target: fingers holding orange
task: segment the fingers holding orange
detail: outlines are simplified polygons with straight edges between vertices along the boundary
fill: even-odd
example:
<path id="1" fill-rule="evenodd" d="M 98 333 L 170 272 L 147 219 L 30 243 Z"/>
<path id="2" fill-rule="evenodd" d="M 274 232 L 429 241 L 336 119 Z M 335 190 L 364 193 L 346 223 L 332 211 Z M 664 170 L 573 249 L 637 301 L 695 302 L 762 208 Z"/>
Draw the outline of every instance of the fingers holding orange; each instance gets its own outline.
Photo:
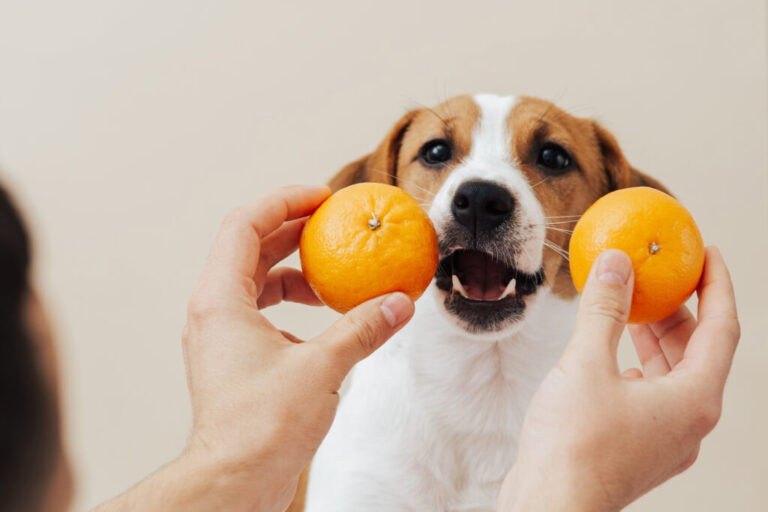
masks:
<path id="1" fill-rule="evenodd" d="M 658 339 L 651 330 L 648 325 L 632 325 L 629 330 L 640 362 L 642 366 L 644 375 L 649 377 L 666 375 L 670 370 L 670 365 L 660 344 Z"/>
<path id="2" fill-rule="evenodd" d="M 271 270 L 266 276 L 263 288 L 257 302 L 257 306 L 261 309 L 277 304 L 283 301 L 295 302 L 303 304 L 316 306 L 323 304 L 307 283 L 301 271 L 292 268 L 284 267 Z"/>
<path id="3" fill-rule="evenodd" d="M 285 223 L 279 228 L 261 241 L 260 266 L 267 270 L 293 253 L 298 247 L 301 232 L 306 222 L 307 218 L 303 217 Z"/>
<path id="4" fill-rule="evenodd" d="M 690 338 L 696 327 L 697 323 L 695 318 L 686 306 L 681 306 L 677 311 L 670 316 L 658 322 L 648 325 L 652 332 L 657 337 L 671 367 L 673 367 L 683 359 L 685 349 Z"/>
<path id="5" fill-rule="evenodd" d="M 600 198 L 586 211 L 577 224 L 572 235 L 569 249 L 571 274 L 577 290 L 581 291 L 586 281 L 593 262 L 605 249 L 620 249 L 629 256 L 633 264 L 635 280 L 629 323 L 652 323 L 672 315 L 696 289 L 702 274 L 705 253 L 702 237 L 690 213 L 676 200 L 663 192 L 647 187 L 635 187 L 615 191 Z"/>
<path id="6" fill-rule="evenodd" d="M 740 336 L 740 328 L 733 286 L 728 269 L 718 249 L 714 247 L 708 247 L 704 273 L 698 291 L 699 300 L 698 309 L 698 325 L 685 350 L 684 361 L 690 361 L 690 365 L 698 370 L 713 387 L 718 388 L 718 383 L 725 382 Z"/>
<path id="7" fill-rule="evenodd" d="M 292 186 L 283 188 L 251 203 L 231 211 L 224 219 L 209 254 L 203 273 L 199 288 L 203 293 L 217 295 L 232 295 L 243 291 L 243 283 L 253 278 L 257 273 L 263 241 L 286 222 L 309 215 L 330 193 L 328 187 Z M 251 289 L 244 292 L 251 293 Z"/>

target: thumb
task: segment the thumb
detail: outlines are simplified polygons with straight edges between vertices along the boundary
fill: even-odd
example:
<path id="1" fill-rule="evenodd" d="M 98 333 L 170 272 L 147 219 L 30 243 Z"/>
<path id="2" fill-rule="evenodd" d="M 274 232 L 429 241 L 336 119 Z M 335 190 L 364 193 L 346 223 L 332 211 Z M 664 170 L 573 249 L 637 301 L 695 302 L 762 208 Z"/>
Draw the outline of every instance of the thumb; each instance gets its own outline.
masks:
<path id="1" fill-rule="evenodd" d="M 349 311 L 326 331 L 315 339 L 314 343 L 325 345 L 324 350 L 331 358 L 331 371 L 338 380 L 339 385 L 355 364 L 371 354 L 402 327 L 412 317 L 414 310 L 414 303 L 408 296 L 400 292 L 390 294 L 370 300 Z"/>
<path id="2" fill-rule="evenodd" d="M 605 364 L 606 357 L 615 364 L 618 341 L 625 326 L 631 305 L 634 278 L 632 262 L 624 252 L 614 249 L 609 249 L 600 254 L 594 263 L 582 292 L 577 315 L 574 335 L 569 348 L 575 347 L 583 356 L 599 360 L 600 364 Z"/>

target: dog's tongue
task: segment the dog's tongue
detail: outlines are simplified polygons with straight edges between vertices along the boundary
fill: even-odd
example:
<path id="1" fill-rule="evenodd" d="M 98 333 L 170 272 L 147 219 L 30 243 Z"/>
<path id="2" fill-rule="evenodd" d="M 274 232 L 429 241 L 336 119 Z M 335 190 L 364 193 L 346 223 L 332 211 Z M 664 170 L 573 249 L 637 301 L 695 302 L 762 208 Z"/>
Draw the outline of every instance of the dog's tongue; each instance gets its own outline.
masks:
<path id="1" fill-rule="evenodd" d="M 505 275 L 507 271 L 507 266 L 491 257 L 487 253 L 471 250 L 460 251 L 456 256 L 455 270 L 463 285 L 468 297 L 473 300 L 493 301 L 499 299 L 506 286 Z"/>

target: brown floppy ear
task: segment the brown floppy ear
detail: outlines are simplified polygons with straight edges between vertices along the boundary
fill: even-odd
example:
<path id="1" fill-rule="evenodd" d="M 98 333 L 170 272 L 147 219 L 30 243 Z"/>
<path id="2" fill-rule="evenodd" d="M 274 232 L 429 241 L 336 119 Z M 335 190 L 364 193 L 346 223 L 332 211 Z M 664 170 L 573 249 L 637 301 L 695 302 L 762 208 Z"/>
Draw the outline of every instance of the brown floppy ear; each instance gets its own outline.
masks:
<path id="1" fill-rule="evenodd" d="M 397 162 L 402 140 L 418 110 L 414 110 L 404 115 L 395 125 L 380 144 L 373 152 L 354 161 L 343 167 L 328 183 L 333 192 L 339 189 L 355 183 L 364 182 L 377 182 L 395 185 L 397 174 Z"/>
<path id="2" fill-rule="evenodd" d="M 594 121 L 592 123 L 602 158 L 605 176 L 606 193 L 617 189 L 638 186 L 648 186 L 670 194 L 669 190 L 657 180 L 636 169 L 629 164 L 623 154 L 614 136 L 607 130 Z"/>

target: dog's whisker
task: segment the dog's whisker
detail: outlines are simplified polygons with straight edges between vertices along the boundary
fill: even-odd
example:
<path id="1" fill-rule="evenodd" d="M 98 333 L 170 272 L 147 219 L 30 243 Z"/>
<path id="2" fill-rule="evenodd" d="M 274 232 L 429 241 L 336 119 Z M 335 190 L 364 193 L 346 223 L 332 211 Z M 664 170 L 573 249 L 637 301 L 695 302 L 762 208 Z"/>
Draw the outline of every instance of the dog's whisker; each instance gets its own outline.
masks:
<path id="1" fill-rule="evenodd" d="M 543 218 L 548 219 L 553 219 L 572 218 L 579 218 L 583 215 L 580 214 L 578 215 L 570 215 L 550 216 L 546 216 Z"/>
<path id="2" fill-rule="evenodd" d="M 570 230 L 553 227 L 549 226 L 545 226 L 545 229 L 547 229 L 555 231 L 564 233 L 571 234 L 573 233 L 573 230 Z"/>
<path id="3" fill-rule="evenodd" d="M 567 251 L 554 242 L 548 239 L 544 239 L 544 245 L 551 246 L 549 247 L 562 253 L 568 254 L 567 253 Z"/>
<path id="4" fill-rule="evenodd" d="M 568 253 L 568 249 L 560 246 L 560 245 L 552 240 L 545 238 L 545 241 L 548 242 L 567 254 Z"/>
<path id="5" fill-rule="evenodd" d="M 578 221 L 580 219 L 571 219 L 573 220 L 562 221 L 550 222 L 546 222 L 542 225 L 548 226 L 566 224 L 572 224 Z"/>
<path id="6" fill-rule="evenodd" d="M 430 202 L 423 202 L 417 201 L 417 202 L 422 209 L 428 212 L 432 205 L 432 203 Z"/>
<path id="7" fill-rule="evenodd" d="M 551 177 L 545 177 L 545 178 L 541 180 L 535 184 L 531 186 L 531 190 L 532 189 L 543 183 L 549 179 Z"/>
<path id="8" fill-rule="evenodd" d="M 550 240 L 545 240 L 544 242 L 544 246 L 549 248 L 562 257 L 567 261 L 569 261 L 569 256 L 567 252 L 565 250 L 549 241 Z"/>
<path id="9" fill-rule="evenodd" d="M 562 257 L 565 261 L 569 262 L 569 257 L 565 254 L 561 252 L 556 250 L 552 247 L 547 245 L 543 246 L 552 250 L 558 255 Z"/>

